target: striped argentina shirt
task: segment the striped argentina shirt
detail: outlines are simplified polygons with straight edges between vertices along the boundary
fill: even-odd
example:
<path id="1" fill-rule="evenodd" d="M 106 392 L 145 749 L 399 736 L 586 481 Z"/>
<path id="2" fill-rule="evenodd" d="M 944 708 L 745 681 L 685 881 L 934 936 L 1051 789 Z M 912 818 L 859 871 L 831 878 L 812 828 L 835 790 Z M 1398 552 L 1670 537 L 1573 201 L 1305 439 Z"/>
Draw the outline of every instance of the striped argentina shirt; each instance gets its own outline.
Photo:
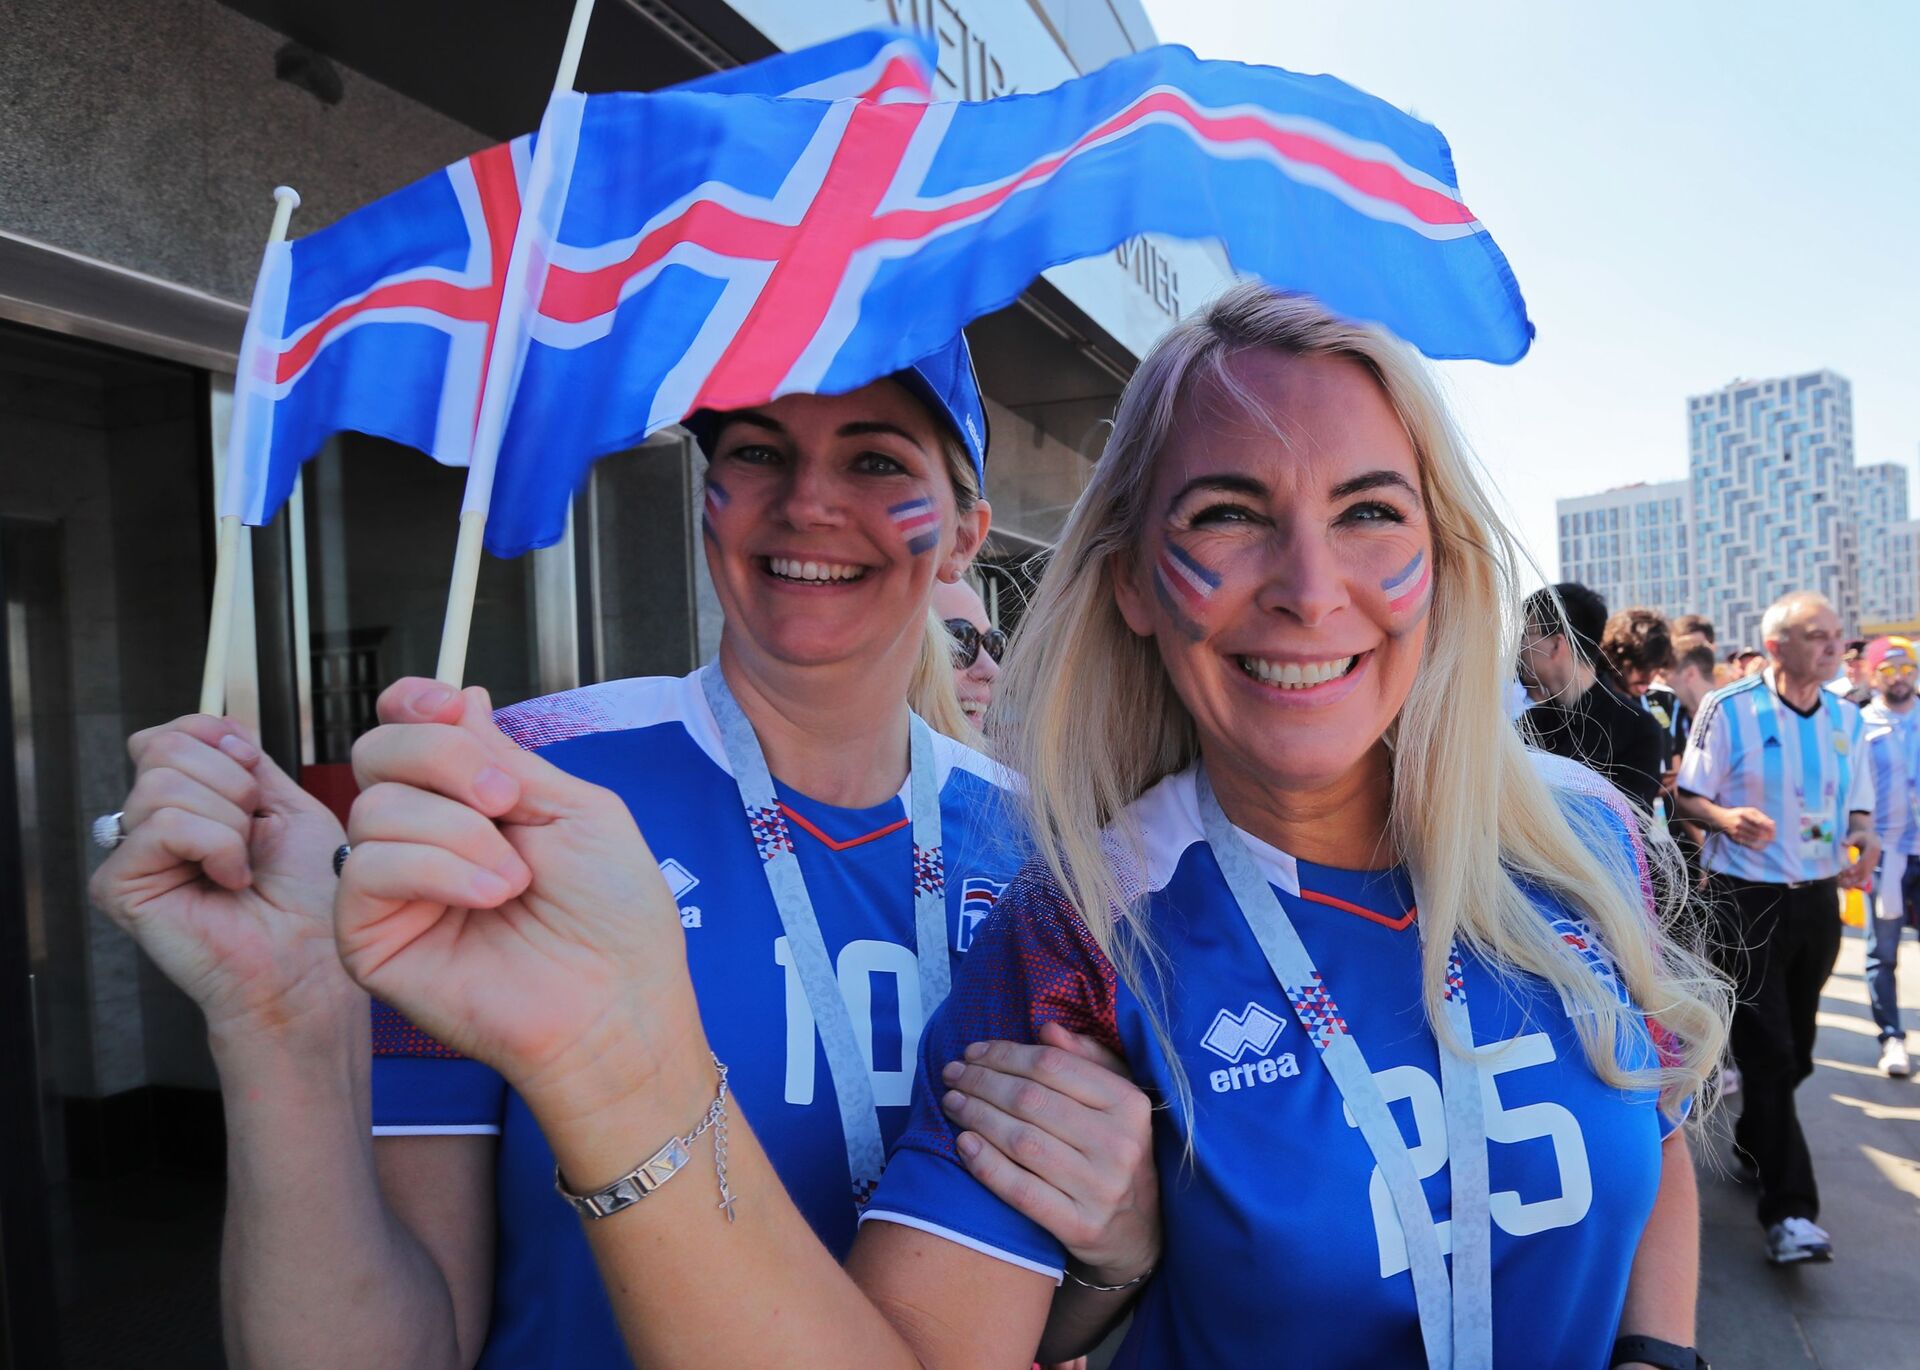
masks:
<path id="1" fill-rule="evenodd" d="M 1875 785 L 1875 830 L 1886 854 L 1902 856 L 1920 854 L 1920 707 L 1897 714 L 1878 699 L 1862 708 Z"/>
<path id="2" fill-rule="evenodd" d="M 1710 835 L 1703 851 L 1703 863 L 1711 870 L 1745 881 L 1784 884 L 1834 877 L 1848 864 L 1845 839 L 1849 813 L 1874 810 L 1874 779 L 1865 744 L 1865 724 L 1859 707 L 1827 691 L 1819 691 L 1813 712 L 1804 716 L 1778 698 L 1771 669 L 1713 692 L 1700 705 L 1678 773 L 1677 787 L 1725 807 L 1751 807 L 1764 811 L 1775 823 L 1775 838 L 1762 849 L 1746 848 L 1720 832 Z"/>

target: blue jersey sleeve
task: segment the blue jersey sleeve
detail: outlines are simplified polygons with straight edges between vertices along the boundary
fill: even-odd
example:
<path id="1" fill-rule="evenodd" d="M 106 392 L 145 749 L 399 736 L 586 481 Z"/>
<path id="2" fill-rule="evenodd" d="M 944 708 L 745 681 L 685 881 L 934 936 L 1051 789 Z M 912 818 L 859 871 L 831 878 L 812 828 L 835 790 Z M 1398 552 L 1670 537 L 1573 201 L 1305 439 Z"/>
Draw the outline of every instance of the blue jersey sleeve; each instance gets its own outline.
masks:
<path id="1" fill-rule="evenodd" d="M 452 1052 L 392 1009 L 376 1001 L 373 1006 L 372 1129 L 374 1136 L 443 1135 L 499 1135 L 505 1109 L 508 1088 L 503 1078 L 488 1066 Z"/>
<path id="2" fill-rule="evenodd" d="M 1636 880 L 1650 922 L 1658 916 L 1653 887 L 1653 873 L 1638 817 L 1610 787 L 1588 789 L 1574 784 L 1559 791 L 1563 810 L 1590 848 L 1629 881 Z M 1641 1057 L 1646 1064 L 1674 1059 L 1679 1053 L 1679 1039 L 1656 1018 L 1643 1014 L 1652 1054 Z M 1684 1099 L 1676 1117 L 1663 1108 L 1657 1110 L 1660 1135 L 1663 1142 L 1690 1114 L 1692 1101 Z M 1608 975 L 1612 979 L 1611 958 L 1595 940 L 1594 953 L 1609 966 Z M 1615 991 L 1626 1000 L 1625 987 L 1615 979 Z M 1592 931 L 1583 929 L 1589 939 Z"/>
<path id="3" fill-rule="evenodd" d="M 1015 880 L 978 933 L 948 997 L 923 1034 L 910 1121 L 894 1147 L 879 1188 L 862 1216 L 925 1230 L 1014 1264 L 1061 1279 L 1067 1253 L 1049 1233 L 1001 1201 L 971 1176 L 955 1150 L 956 1129 L 940 1107 L 942 1069 L 975 1042 L 994 1040 L 1033 1043 L 1042 1024 L 1055 1021 L 1121 1052 L 1115 1017 L 1116 979 L 1113 967 L 1052 883 L 1031 867 Z"/>

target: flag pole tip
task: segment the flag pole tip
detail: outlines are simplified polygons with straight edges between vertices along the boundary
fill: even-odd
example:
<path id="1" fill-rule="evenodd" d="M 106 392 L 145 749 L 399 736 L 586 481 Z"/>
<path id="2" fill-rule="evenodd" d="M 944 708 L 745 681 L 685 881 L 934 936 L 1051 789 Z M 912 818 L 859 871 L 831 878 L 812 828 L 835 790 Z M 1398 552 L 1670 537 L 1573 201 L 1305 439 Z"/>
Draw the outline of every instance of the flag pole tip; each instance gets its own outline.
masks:
<path id="1" fill-rule="evenodd" d="M 298 209 L 301 204 L 301 196 L 291 187 L 283 185 L 276 187 L 272 194 L 277 202 L 289 202 L 292 209 Z"/>

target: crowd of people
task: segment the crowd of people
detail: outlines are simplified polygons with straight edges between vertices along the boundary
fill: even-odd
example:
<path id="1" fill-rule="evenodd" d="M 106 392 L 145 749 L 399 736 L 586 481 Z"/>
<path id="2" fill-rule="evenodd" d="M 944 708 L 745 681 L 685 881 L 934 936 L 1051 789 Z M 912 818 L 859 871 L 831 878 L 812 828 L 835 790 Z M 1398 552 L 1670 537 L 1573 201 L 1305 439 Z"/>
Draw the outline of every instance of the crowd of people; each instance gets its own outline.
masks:
<path id="1" fill-rule="evenodd" d="M 1527 699 L 1519 724 L 1534 746 L 1588 763 L 1663 822 L 1684 858 L 1717 962 L 1738 992 L 1730 1039 L 1732 1062 L 1720 1070 L 1721 1093 L 1744 1096 L 1735 1130 L 1735 1163 L 1756 1186 L 1769 1257 L 1778 1263 L 1831 1259 L 1833 1239 L 1818 1225 L 1819 1199 L 1810 1153 L 1795 1110 L 1795 1089 L 1811 1073 L 1819 998 L 1841 946 L 1843 889 L 1864 891 L 1866 975 L 1884 1074 L 1901 1079 L 1913 1073 L 1895 994 L 1896 958 L 1903 928 L 1914 926 L 1920 850 L 1920 729 L 1915 728 L 1916 648 L 1904 637 L 1846 640 L 1834 606 L 1816 592 L 1787 593 L 1762 616 L 1762 648 L 1717 648 L 1714 624 L 1697 614 L 1669 620 L 1644 606 L 1612 613 L 1590 588 L 1570 581 L 1537 591 L 1528 599 L 1518 675 Z"/>
<path id="2" fill-rule="evenodd" d="M 1018 1367 L 1079 1357 L 1130 1316 L 1117 1364 L 1692 1367 L 1700 1228 L 1690 1144 L 1731 1033 L 1747 1099 L 1740 1126 L 1775 1260 L 1830 1256 L 1792 1099 L 1811 1047 L 1810 995 L 1832 962 L 1836 890 L 1907 854 L 1920 809 L 1886 800 L 1920 772 L 1887 743 L 1913 711 L 1912 646 L 1873 644 L 1874 715 L 1822 687 L 1842 647 L 1830 607 L 1797 595 L 1768 611 L 1764 670 L 1730 682 L 1707 625 L 1606 607 L 1573 585 L 1521 599 L 1524 565 L 1421 362 L 1391 336 L 1250 283 L 1173 327 L 1141 364 L 1012 647 L 963 582 L 991 523 L 980 401 L 962 343 L 851 395 L 800 395 L 690 423 L 706 453 L 704 548 L 726 619 L 716 661 L 686 678 L 610 682 L 494 711 L 483 690 L 398 681 L 353 756 L 361 791 L 345 830 L 229 720 L 190 715 L 132 738 L 135 779 L 92 893 L 202 1009 L 226 1095 L 230 1163 L 222 1306 L 233 1361 L 278 1366 L 792 1365 Z M 1718 969 L 1696 927 L 1709 907 L 1729 909 Z M 1531 705 L 1513 726 L 1514 662 Z"/>

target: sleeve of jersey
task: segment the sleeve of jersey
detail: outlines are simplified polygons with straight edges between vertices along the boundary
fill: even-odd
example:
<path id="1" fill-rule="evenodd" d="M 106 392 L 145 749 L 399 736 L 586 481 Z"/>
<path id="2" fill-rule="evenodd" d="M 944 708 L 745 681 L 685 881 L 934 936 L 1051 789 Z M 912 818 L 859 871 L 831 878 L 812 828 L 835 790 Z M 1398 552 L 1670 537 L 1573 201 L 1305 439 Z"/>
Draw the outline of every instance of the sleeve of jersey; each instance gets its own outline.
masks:
<path id="1" fill-rule="evenodd" d="M 374 1136 L 499 1135 L 508 1090 L 504 1079 L 489 1067 L 449 1050 L 390 1007 L 376 1001 L 373 1005 L 372 1130 Z"/>
<path id="2" fill-rule="evenodd" d="M 1875 811 L 1877 794 L 1876 777 L 1873 765 L 1856 763 L 1852 768 L 1848 808 L 1851 813 L 1871 813 Z M 1856 758 L 1863 749 L 1865 730 L 1858 720 L 1858 713 L 1856 709 L 1851 747 Z"/>
<path id="3" fill-rule="evenodd" d="M 1729 758 L 1729 733 L 1724 721 L 1719 716 L 1724 704 L 1719 696 L 1711 696 L 1703 704 L 1690 732 L 1677 774 L 1676 787 L 1707 799 L 1717 801 L 1726 781 Z"/>
<path id="4" fill-rule="evenodd" d="M 1574 802 L 1589 805 L 1598 830 L 1590 834 L 1589 841 L 1598 840 L 1629 850 L 1638 876 L 1642 902 L 1650 922 L 1657 917 L 1657 907 L 1654 899 L 1651 868 L 1638 817 L 1610 790 L 1577 791 L 1583 798 Z M 1645 1020 L 1652 1047 L 1659 1064 L 1664 1066 L 1676 1063 L 1681 1055 L 1680 1039 L 1656 1017 L 1646 1015 Z M 1683 1105 L 1678 1119 L 1671 1117 L 1662 1109 L 1658 1114 L 1660 1134 L 1663 1141 L 1691 1111 L 1689 1099 Z"/>
<path id="5" fill-rule="evenodd" d="M 879 1187 L 861 1219 L 891 1222 L 926 1231 L 1020 1267 L 1061 1279 L 1067 1254 L 1050 1234 L 996 1197 L 970 1174 L 954 1150 L 957 1131 L 940 1106 L 942 1069 L 974 1042 L 997 1040 L 1033 1043 L 1043 1023 L 1058 1022 L 1122 1052 L 1115 1021 L 1115 970 L 1051 882 L 1028 871 L 1016 879 L 976 937 L 949 996 L 923 1034 L 910 1121 L 894 1147 Z"/>

